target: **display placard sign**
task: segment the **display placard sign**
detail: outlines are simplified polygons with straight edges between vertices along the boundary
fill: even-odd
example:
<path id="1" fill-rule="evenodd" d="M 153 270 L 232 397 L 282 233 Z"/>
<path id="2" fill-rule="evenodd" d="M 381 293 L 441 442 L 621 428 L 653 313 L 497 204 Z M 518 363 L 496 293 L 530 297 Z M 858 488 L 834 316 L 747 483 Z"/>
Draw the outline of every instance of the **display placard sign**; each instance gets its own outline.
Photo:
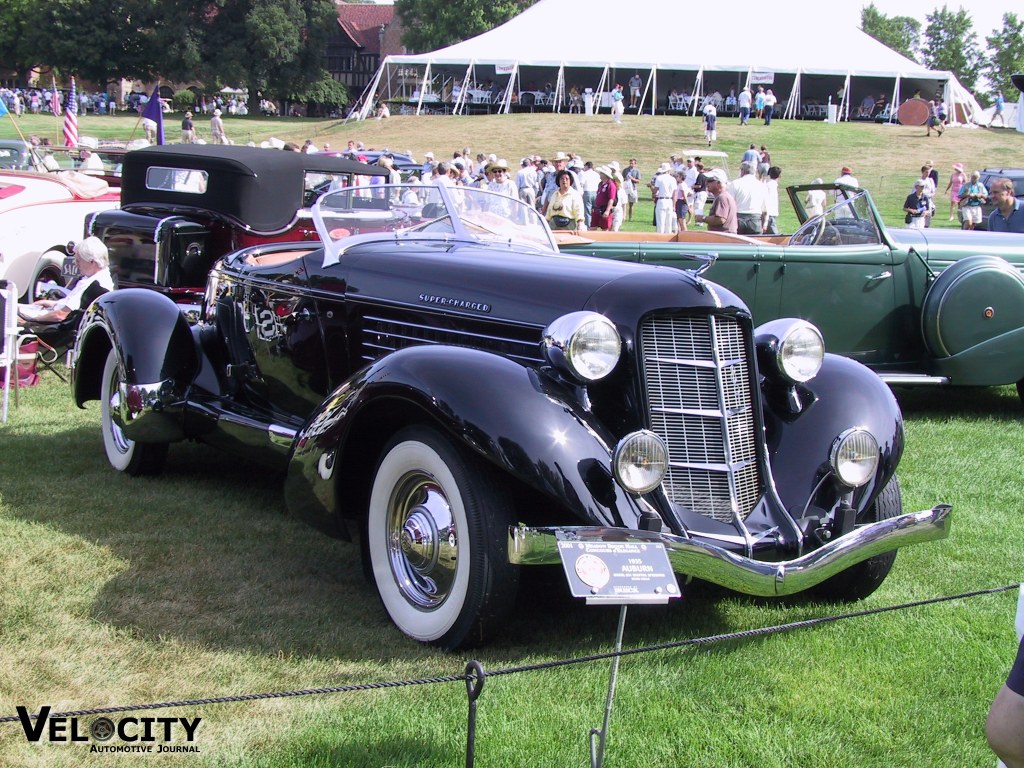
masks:
<path id="1" fill-rule="evenodd" d="M 769 85 L 774 84 L 774 79 L 775 73 L 772 71 L 753 71 L 750 76 L 749 83 L 753 85 Z"/>
<path id="2" fill-rule="evenodd" d="M 585 598 L 587 603 L 618 604 L 662 604 L 682 595 L 664 547 L 661 543 L 559 541 L 558 548 L 572 596 Z"/>

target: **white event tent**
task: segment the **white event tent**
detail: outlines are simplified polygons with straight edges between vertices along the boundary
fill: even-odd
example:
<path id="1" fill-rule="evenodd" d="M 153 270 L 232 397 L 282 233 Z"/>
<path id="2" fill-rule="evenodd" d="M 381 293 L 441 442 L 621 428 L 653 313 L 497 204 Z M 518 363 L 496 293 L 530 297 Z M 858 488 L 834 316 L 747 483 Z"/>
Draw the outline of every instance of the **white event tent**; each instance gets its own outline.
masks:
<path id="1" fill-rule="evenodd" d="M 510 112 L 527 100 L 560 111 L 567 107 L 569 88 L 590 89 L 596 110 L 607 104 L 608 91 L 637 74 L 643 79 L 641 111 L 652 113 L 667 106 L 670 90 L 689 95 L 684 108 L 694 114 L 704 97 L 746 85 L 771 87 L 780 101 L 775 114 L 786 117 L 807 116 L 802 105 L 834 103 L 840 118 L 848 118 L 866 95 L 885 95 L 889 104 L 899 104 L 911 94 L 942 95 L 952 122 L 968 122 L 981 107 L 950 72 L 929 70 L 887 47 L 855 27 L 839 28 L 829 17 L 828 7 L 784 2 L 766 6 L 762 0 L 724 0 L 719 3 L 687 3 L 656 0 L 542 0 L 504 24 L 468 40 L 428 53 L 386 56 L 353 114 L 364 119 L 378 101 L 400 102 L 409 112 L 442 109 L 459 115 L 485 103 L 487 111 Z M 534 83 L 549 84 L 542 91 Z"/>

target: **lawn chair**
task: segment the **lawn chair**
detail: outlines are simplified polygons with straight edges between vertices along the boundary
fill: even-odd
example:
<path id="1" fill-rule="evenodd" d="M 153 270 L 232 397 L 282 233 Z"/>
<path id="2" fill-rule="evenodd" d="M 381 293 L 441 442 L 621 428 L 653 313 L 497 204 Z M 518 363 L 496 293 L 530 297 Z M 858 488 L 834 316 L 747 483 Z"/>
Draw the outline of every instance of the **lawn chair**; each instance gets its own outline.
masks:
<path id="1" fill-rule="evenodd" d="M 100 285 L 94 282 L 85 292 L 82 299 L 82 309 L 71 311 L 64 320 L 54 323 L 28 323 L 22 328 L 38 342 L 36 359 L 42 366 L 66 383 L 67 379 L 60 370 L 54 367 L 56 362 L 67 357 L 68 353 L 75 343 L 78 329 L 87 307 L 100 296 L 108 291 Z"/>
<path id="2" fill-rule="evenodd" d="M 0 371 L 2 371 L 2 407 L 0 407 L 0 423 L 5 423 L 7 419 L 10 389 L 14 389 L 16 408 L 18 404 L 18 389 L 22 376 L 30 377 L 35 375 L 35 364 L 37 348 L 35 336 L 28 330 L 18 325 L 18 302 L 19 292 L 14 282 L 4 280 L 0 282 L 0 318 L 2 318 L 2 334 L 0 334 Z"/>

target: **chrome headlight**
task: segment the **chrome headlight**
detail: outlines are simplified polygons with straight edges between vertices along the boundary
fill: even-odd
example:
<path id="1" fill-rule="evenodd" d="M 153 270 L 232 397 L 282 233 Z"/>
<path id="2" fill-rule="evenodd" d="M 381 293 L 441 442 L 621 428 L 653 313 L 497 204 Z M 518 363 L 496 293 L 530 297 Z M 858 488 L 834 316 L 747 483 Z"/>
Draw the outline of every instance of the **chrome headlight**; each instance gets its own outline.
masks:
<path id="1" fill-rule="evenodd" d="M 635 494 L 646 493 L 661 485 L 668 468 L 668 450 L 664 441 L 654 433 L 645 430 L 629 434 L 616 445 L 613 460 L 615 477 L 626 490 Z"/>
<path id="2" fill-rule="evenodd" d="M 877 440 L 873 434 L 861 428 L 853 428 L 842 433 L 836 440 L 830 452 L 830 462 L 833 470 L 842 483 L 852 488 L 860 487 L 866 483 L 874 476 L 879 461 L 879 446 Z"/>
<path id="3" fill-rule="evenodd" d="M 614 369 L 621 353 L 621 340 L 613 323 L 604 316 L 594 312 L 582 311 L 562 316 L 550 324 L 544 333 L 543 346 L 546 357 L 554 367 L 583 382 L 595 381 L 605 377 Z"/>
<path id="4" fill-rule="evenodd" d="M 816 327 L 807 321 L 796 319 L 781 319 L 764 324 L 757 329 L 756 340 L 760 363 L 784 378 L 791 383 L 803 383 L 814 377 L 821 368 L 824 355 L 824 344 L 822 335 Z"/>

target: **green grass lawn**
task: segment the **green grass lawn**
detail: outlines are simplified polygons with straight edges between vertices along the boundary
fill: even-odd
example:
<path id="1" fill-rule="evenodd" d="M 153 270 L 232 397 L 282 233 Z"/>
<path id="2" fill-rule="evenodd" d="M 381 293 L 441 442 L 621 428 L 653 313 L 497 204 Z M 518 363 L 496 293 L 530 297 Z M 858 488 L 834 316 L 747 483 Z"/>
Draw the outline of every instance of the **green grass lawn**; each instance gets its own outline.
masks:
<path id="1" fill-rule="evenodd" d="M 582 606 L 566 596 L 561 579 L 532 573 L 512 622 L 495 643 L 474 653 L 446 654 L 415 644 L 393 629 L 361 569 L 355 547 L 325 537 L 285 515 L 281 478 L 198 445 L 172 445 L 167 471 L 156 479 L 130 479 L 110 470 L 103 455 L 97 403 L 79 411 L 52 373 L 25 392 L 0 434 L 0 715 L 14 715 L 18 705 L 66 710 L 461 674 L 467 659 L 478 658 L 490 670 L 610 650 L 614 642 L 617 608 Z M 627 657 L 622 663 L 606 756 L 608 766 L 851 766 L 991 766 L 982 728 L 987 708 L 1014 657 L 1014 592 L 855 619 L 769 637 Z M 176 765 L 267 766 L 455 766 L 465 764 L 466 686 L 455 683 L 135 713 L 139 716 L 201 716 L 196 755 L 89 754 L 87 744 L 28 744 L 18 723 L 0 724 L 0 766 L 134 766 L 164 759 Z M 1020 582 L 1024 517 L 1021 513 L 1022 408 L 1013 389 L 898 391 L 907 421 L 908 445 L 900 470 L 906 511 L 948 501 L 955 506 L 950 539 L 901 551 L 884 586 L 858 608 L 874 607 Z M 516 159 L 526 152 L 576 148 L 599 159 L 638 157 L 647 171 L 667 153 L 694 143 L 695 124 L 683 118 L 631 118 L 618 128 L 602 117 L 401 118 L 348 125 L 297 119 L 228 121 L 230 135 L 344 142 L 350 137 L 374 145 L 442 155 L 465 144 Z M 862 181 L 891 208 L 927 157 L 945 168 L 956 158 L 971 167 L 1020 163 L 1024 135 L 960 128 L 926 141 L 921 128 L 779 122 L 742 131 L 724 121 L 721 145 L 736 161 L 746 140 L 767 143 L 790 182 L 837 175 L 839 165 L 852 162 Z M 488 679 L 477 707 L 477 766 L 586 766 L 589 729 L 601 724 L 609 669 L 608 661 Z M 805 602 L 758 600 L 684 588 L 685 598 L 667 607 L 631 608 L 624 638 L 628 646 L 660 643 L 841 613 L 845 608 Z M 132 119 L 86 117 L 82 134 L 128 137 Z M 10 136 L 10 118 L 2 118 L 0 137 Z"/>

